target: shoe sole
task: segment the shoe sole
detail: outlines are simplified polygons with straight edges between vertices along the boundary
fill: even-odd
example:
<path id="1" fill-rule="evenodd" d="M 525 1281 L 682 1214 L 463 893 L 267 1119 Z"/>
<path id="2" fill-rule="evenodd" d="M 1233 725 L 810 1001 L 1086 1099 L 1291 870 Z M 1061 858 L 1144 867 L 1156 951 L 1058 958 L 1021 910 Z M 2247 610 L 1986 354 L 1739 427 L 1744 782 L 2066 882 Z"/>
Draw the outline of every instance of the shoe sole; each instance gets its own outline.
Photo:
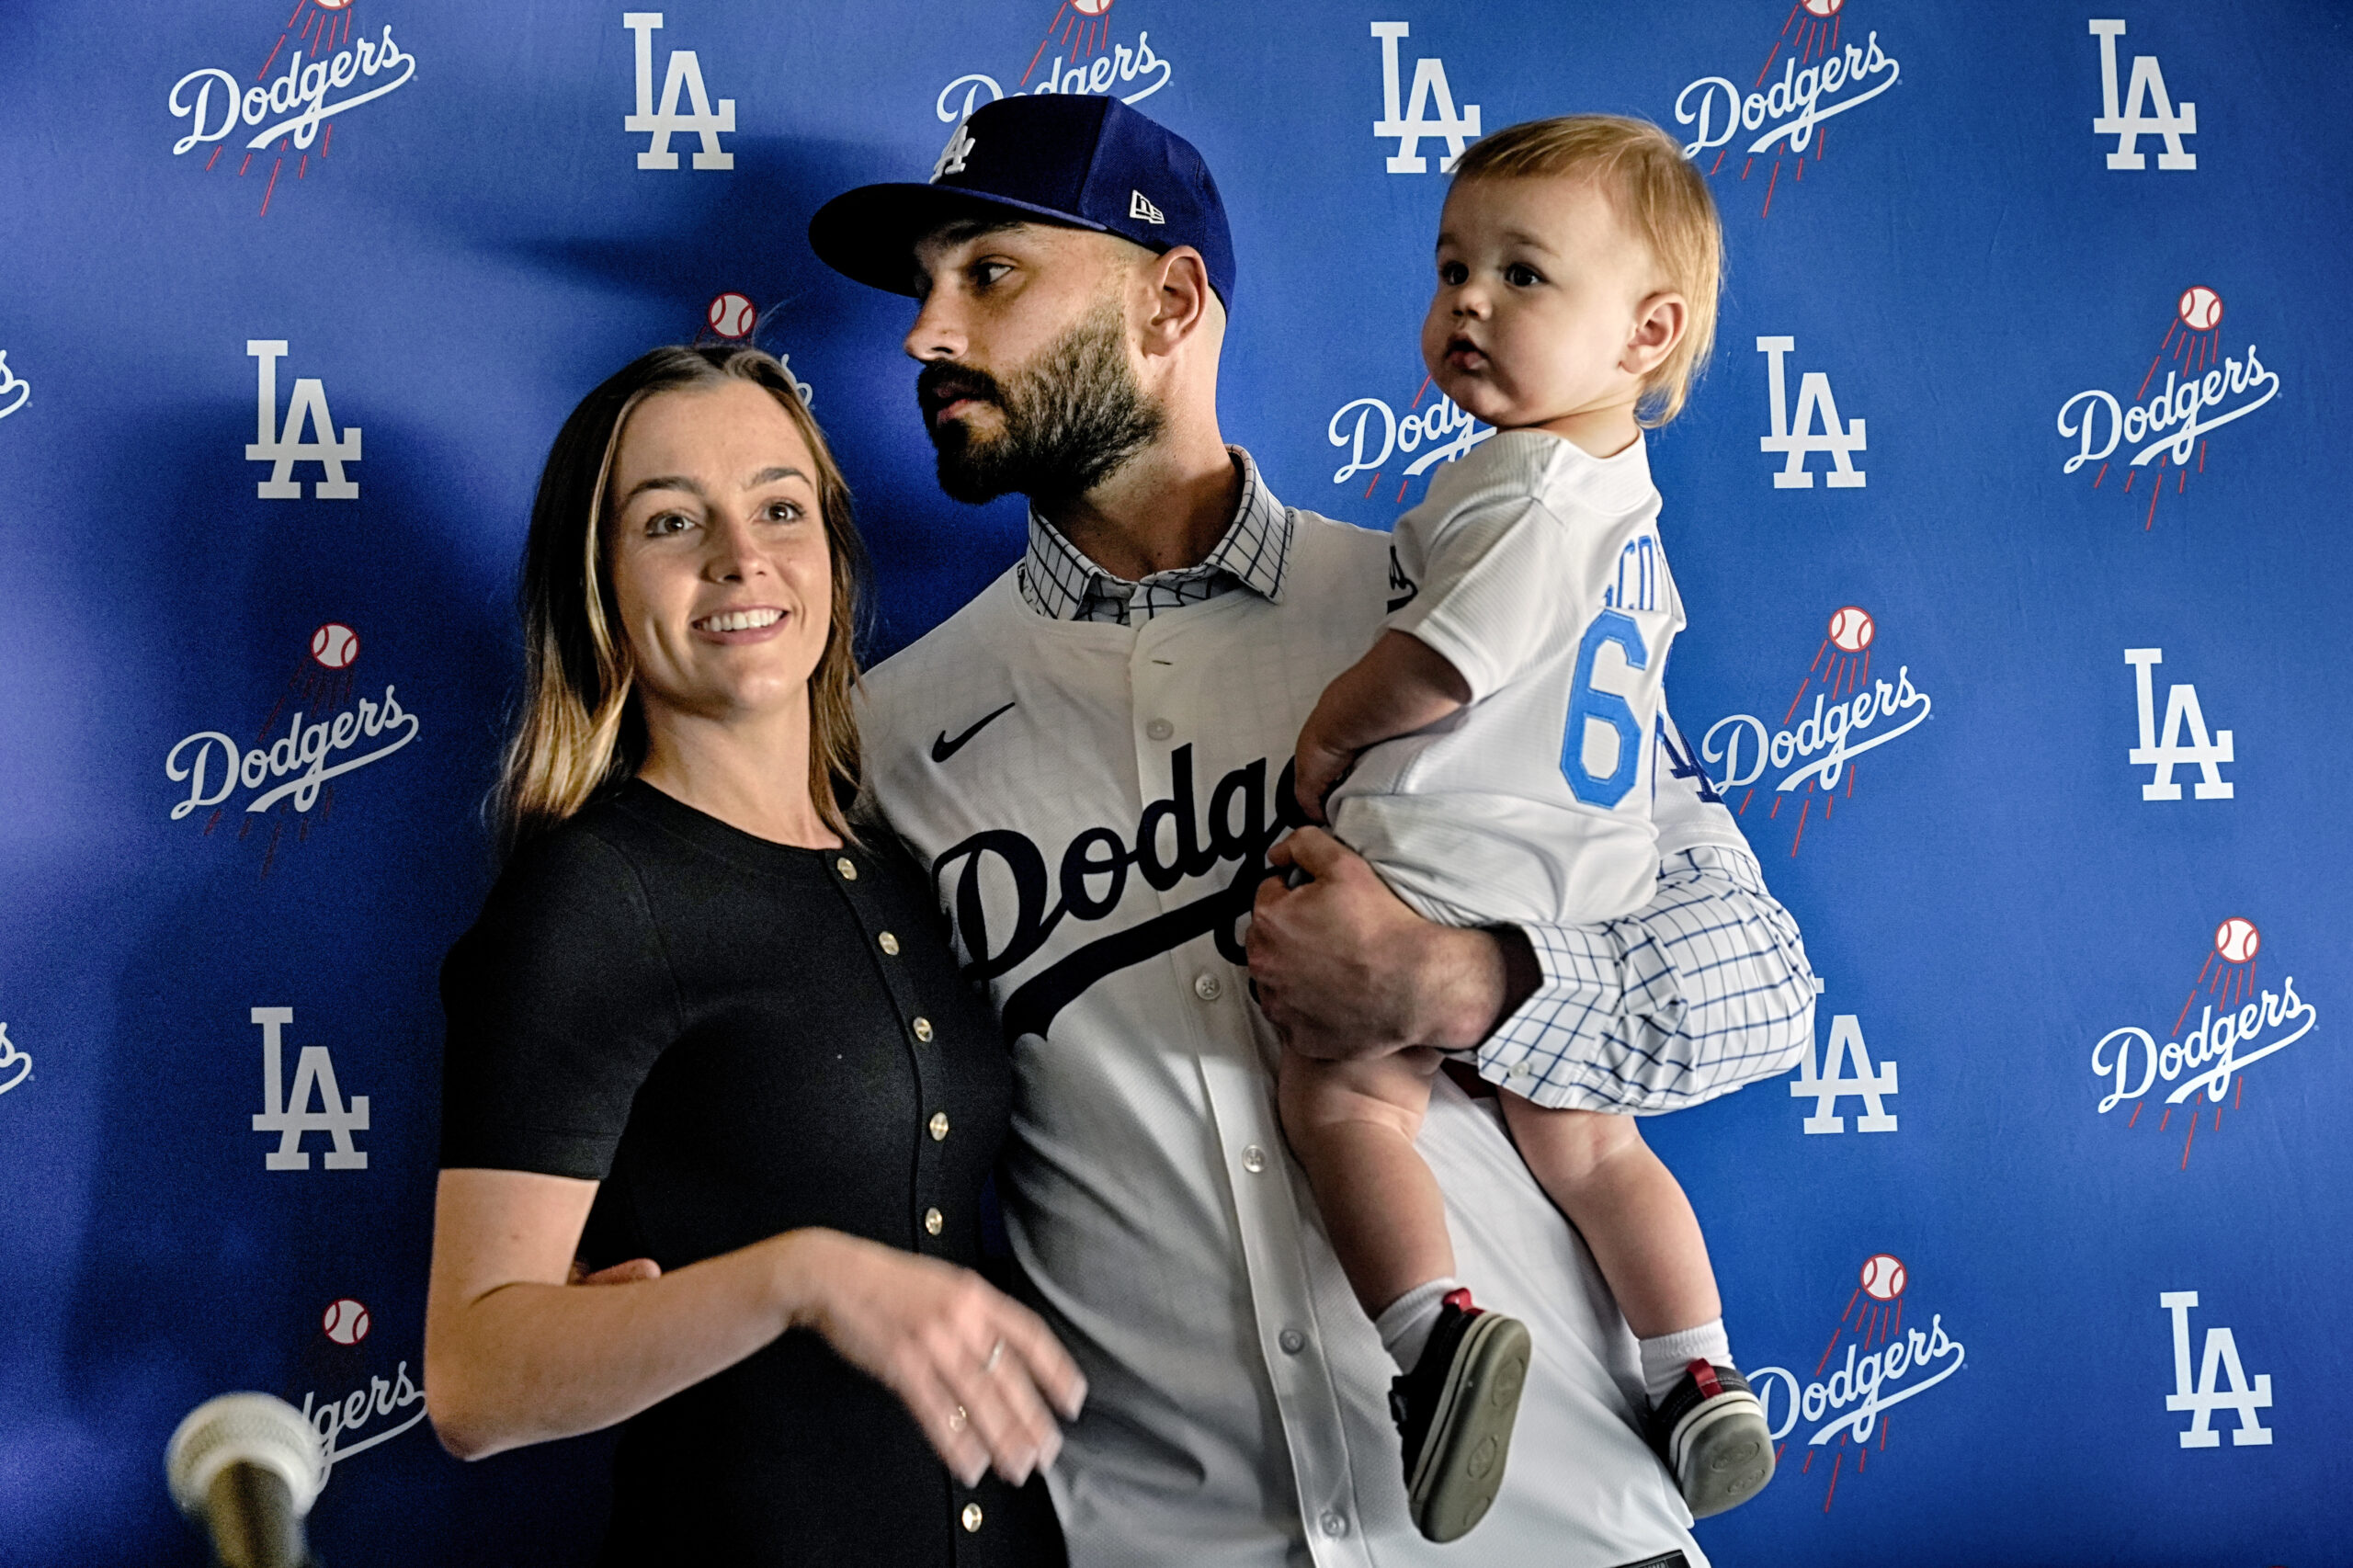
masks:
<path id="1" fill-rule="evenodd" d="M 1425 1538 L 1439 1544 L 1461 1538 L 1480 1522 L 1500 1488 L 1507 1461 L 1510 1440 L 1532 1350 L 1527 1328 L 1515 1319 L 1486 1312 L 1468 1329 L 1435 1415 L 1409 1489 L 1409 1506 L 1415 1525 Z"/>
<path id="2" fill-rule="evenodd" d="M 1775 1471 L 1773 1446 L 1761 1406 L 1751 1393 L 1733 1392 L 1694 1413 L 1677 1437 L 1679 1459 L 1677 1481 L 1694 1519 L 1711 1517 L 1743 1504 L 1761 1492 Z"/>

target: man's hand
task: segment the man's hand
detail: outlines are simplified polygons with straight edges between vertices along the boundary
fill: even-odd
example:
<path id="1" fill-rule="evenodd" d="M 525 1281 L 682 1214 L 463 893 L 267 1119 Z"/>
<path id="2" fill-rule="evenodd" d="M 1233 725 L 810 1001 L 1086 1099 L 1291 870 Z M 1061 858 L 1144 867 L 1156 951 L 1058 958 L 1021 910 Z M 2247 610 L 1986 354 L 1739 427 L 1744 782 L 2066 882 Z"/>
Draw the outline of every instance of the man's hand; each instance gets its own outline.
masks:
<path id="1" fill-rule="evenodd" d="M 1539 975 L 1532 953 L 1517 929 L 1469 930 L 1441 926 L 1423 919 L 1396 898 L 1366 861 L 1323 830 L 1307 826 L 1274 846 L 1267 858 L 1278 869 L 1304 869 L 1314 881 L 1295 889 L 1272 877 L 1258 889 L 1246 946 L 1259 1005 L 1294 1049 L 1307 1056 L 1329 1059 L 1378 1056 L 1419 1044 L 1454 1050 L 1474 1047 L 1534 989 Z"/>

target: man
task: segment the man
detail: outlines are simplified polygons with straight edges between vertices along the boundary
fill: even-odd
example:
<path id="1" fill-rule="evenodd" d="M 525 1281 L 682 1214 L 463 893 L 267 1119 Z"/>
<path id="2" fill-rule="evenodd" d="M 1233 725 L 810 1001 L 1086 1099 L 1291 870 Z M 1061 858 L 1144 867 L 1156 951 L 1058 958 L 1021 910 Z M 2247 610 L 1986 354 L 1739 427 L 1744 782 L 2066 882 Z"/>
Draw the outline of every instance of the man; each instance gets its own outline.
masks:
<path id="1" fill-rule="evenodd" d="M 1392 597 L 1387 539 L 1281 506 L 1217 425 L 1217 365 L 1235 269 L 1217 187 L 1190 145 L 1111 98 L 1006 98 L 960 124 L 928 186 L 869 186 L 830 202 L 811 223 L 816 253 L 847 276 L 922 301 L 906 342 L 945 490 L 966 502 L 1017 492 L 1032 502 L 1024 559 L 939 629 L 871 675 L 862 725 L 873 802 L 930 869 L 972 978 L 987 983 L 1016 1054 L 1017 1104 L 1004 1201 L 1014 1250 L 1092 1390 L 1051 1479 L 1075 1564 L 1415 1564 L 1441 1560 L 1410 1524 L 1385 1394 L 1392 1368 L 1345 1283 L 1279 1134 L 1272 1089 L 1279 1028 L 1308 1053 L 1337 1057 L 1428 1043 L 1472 1053 L 1488 1079 L 1572 1086 L 1596 1107 L 1674 1109 L 1788 1068 L 1812 1036 L 1813 976 L 1727 812 L 1666 734 L 1678 781 L 1659 795 L 1661 891 L 1641 915 L 1603 927 L 1481 931 L 1427 926 L 1327 834 L 1299 825 L 1287 759 L 1323 686 L 1370 645 Z M 1586 1254 L 1510 1150 L 1491 1106 L 1441 1079 L 1420 1142 L 1443 1187 L 1482 1199 L 1448 1208 L 1462 1278 L 1481 1300 L 1526 1320 L 1538 1347 L 1506 1482 L 1477 1538 L 1482 1564 L 1701 1563 L 1675 1487 L 1639 1436 L 1634 1343 Z"/>

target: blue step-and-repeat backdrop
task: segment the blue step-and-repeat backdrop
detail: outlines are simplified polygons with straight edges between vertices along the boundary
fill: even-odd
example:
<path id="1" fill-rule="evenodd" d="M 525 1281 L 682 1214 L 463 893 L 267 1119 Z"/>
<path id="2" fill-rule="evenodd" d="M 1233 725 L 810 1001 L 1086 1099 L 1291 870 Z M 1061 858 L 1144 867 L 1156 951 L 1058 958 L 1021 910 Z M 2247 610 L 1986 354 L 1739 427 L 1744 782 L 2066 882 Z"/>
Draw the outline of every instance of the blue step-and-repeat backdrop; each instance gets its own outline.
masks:
<path id="1" fill-rule="evenodd" d="M 853 183 L 926 176 L 961 114 L 1011 92 L 1118 93 L 1196 142 L 1230 201 L 1241 271 L 1225 364 L 1224 420 L 1287 502 L 1383 527 L 1484 432 L 1432 391 L 1415 349 L 1447 166 L 1483 131 L 1572 109 L 1646 115 L 1683 139 L 1722 207 L 1731 261 L 1714 363 L 1653 455 L 1689 619 L 1670 687 L 1678 719 L 1802 928 L 1827 989 L 1803 1070 L 1649 1127 L 1708 1226 L 1734 1336 L 1784 1446 L 1770 1492 L 1698 1532 L 1722 1564 L 2321 1564 L 2353 1560 L 2340 1508 L 2353 1473 L 2340 1382 L 2353 1184 L 2346 1130 L 2353 838 L 2334 799 L 2348 770 L 2347 381 L 2353 369 L 2353 48 L 2340 5 L 2035 0 L 973 0 L 965 4 L 358 0 L 17 1 L 0 11 L 0 1561 L 34 1564 L 198 1562 L 163 1493 L 160 1450 L 179 1415 L 222 1389 L 273 1390 L 311 1414 L 333 1463 L 314 1536 L 335 1564 L 579 1562 L 600 1528 L 602 1439 L 456 1464 L 422 1426 L 419 1348 L 438 1111 L 437 966 L 492 875 L 480 810 L 519 667 L 511 589 L 535 473 L 561 418 L 586 388 L 649 345 L 752 328 L 805 385 L 858 492 L 880 569 L 877 657 L 921 634 L 1014 558 L 1018 503 L 966 510 L 938 494 L 899 344 L 912 307 L 830 274 L 805 246 L 809 213 Z"/>

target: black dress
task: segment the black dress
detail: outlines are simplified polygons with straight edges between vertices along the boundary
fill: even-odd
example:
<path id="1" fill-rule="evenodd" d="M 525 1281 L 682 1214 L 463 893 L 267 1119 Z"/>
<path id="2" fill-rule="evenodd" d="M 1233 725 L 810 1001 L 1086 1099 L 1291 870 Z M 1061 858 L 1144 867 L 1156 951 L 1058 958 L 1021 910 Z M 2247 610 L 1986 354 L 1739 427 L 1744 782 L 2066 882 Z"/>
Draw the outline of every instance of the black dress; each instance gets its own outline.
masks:
<path id="1" fill-rule="evenodd" d="M 981 1194 L 1006 1131 L 1011 1072 L 999 1034 L 961 984 L 917 875 L 894 848 L 800 849 L 760 840 L 632 780 L 518 852 L 445 964 L 444 1168 L 506 1168 L 602 1182 L 581 1245 L 592 1268 L 643 1255 L 671 1270 L 797 1227 L 824 1226 L 974 1268 L 982 1263 Z M 1017 1493 L 991 1476 L 967 1490 L 948 1472 L 896 1397 L 803 1330 L 631 1419 L 617 1451 L 608 1563 L 1056 1565 L 1063 1544 L 1040 1479 Z"/>

